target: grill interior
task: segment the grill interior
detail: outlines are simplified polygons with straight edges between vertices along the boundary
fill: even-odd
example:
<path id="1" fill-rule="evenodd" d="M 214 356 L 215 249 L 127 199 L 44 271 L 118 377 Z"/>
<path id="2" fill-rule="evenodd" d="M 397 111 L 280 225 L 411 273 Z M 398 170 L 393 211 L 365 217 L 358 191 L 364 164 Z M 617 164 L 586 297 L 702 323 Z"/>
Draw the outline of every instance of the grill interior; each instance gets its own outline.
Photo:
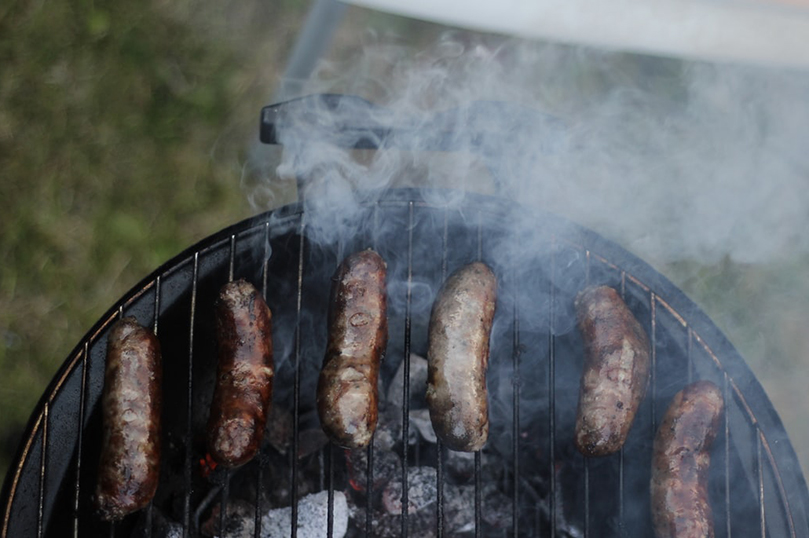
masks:
<path id="1" fill-rule="evenodd" d="M 653 434 L 672 396 L 691 380 L 710 379 L 723 389 L 726 405 L 723 427 L 714 446 L 709 489 L 718 536 L 801 536 L 809 534 L 807 488 L 796 457 L 776 412 L 742 359 L 713 323 L 664 277 L 626 251 L 591 232 L 550 215 L 531 213 L 501 199 L 467 195 L 462 207 L 442 205 L 440 192 L 397 189 L 369 198 L 345 235 L 328 244 L 313 243 L 307 233 L 308 217 L 303 204 L 294 204 L 247 220 L 206 239 L 164 265 L 113 306 L 69 356 L 38 406 L 3 489 L 3 536 L 131 536 L 136 531 L 152 537 L 152 525 L 165 516 L 182 526 L 184 536 L 192 536 L 211 505 L 249 502 L 256 535 L 260 537 L 267 506 L 291 506 L 290 536 L 297 536 L 298 499 L 319 488 L 328 492 L 328 527 L 333 528 L 335 492 L 344 492 L 360 510 L 379 499 L 378 477 L 366 471 L 365 493 L 355 492 L 343 450 L 329 445 L 298 458 L 291 455 L 307 452 L 317 375 L 325 347 L 327 299 L 331 273 L 346 254 L 373 246 L 388 263 L 389 345 L 381 374 L 387 389 L 402 364 L 404 394 L 410 394 L 410 353 L 425 354 L 430 308 L 439 285 L 454 268 L 481 259 L 494 268 L 500 287 L 491 351 L 489 377 L 491 433 L 486 448 L 475 456 L 466 485 L 474 490 L 474 512 L 464 534 L 452 525 L 448 496 L 455 478 L 445 449 L 429 442 L 401 443 L 394 450 L 403 463 L 391 481 L 402 483 L 402 512 L 415 493 L 406 485 L 418 466 L 435 468 L 437 489 L 428 530 L 423 529 L 416 515 L 395 519 L 397 535 L 554 536 L 651 536 L 648 489 Z M 265 441 L 260 457 L 239 470 L 203 477 L 199 460 L 205 457 L 204 433 L 214 382 L 213 302 L 221 285 L 233 278 L 247 278 L 262 290 L 272 311 L 276 369 L 274 407 L 291 415 L 290 446 L 284 455 Z M 123 314 L 155 329 L 162 345 L 164 365 L 164 437 L 160 485 L 152 507 L 115 525 L 104 524 L 93 514 L 92 501 L 100 441 L 100 402 L 108 327 Z M 583 347 L 573 320 L 573 296 L 586 285 L 603 283 L 615 287 L 647 330 L 652 346 L 652 381 L 625 448 L 614 456 L 586 460 L 571 447 Z M 378 510 L 368 510 L 350 520 L 349 536 L 381 535 Z M 393 412 L 402 440 L 414 435 L 408 400 Z M 502 499 L 503 524 L 493 525 L 483 516 L 495 510 L 487 493 L 493 486 Z M 371 446 L 365 458 L 370 472 L 383 456 Z M 513 222 L 531 223 L 527 232 L 514 233 Z"/>

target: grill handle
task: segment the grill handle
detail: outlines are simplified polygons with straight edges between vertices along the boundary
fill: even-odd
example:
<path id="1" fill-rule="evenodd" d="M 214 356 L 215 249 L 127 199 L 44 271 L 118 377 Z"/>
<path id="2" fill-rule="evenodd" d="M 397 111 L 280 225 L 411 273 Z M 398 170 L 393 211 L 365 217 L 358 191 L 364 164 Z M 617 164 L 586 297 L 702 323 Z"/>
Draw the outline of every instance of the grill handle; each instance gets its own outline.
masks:
<path id="1" fill-rule="evenodd" d="M 333 94 L 314 94 L 262 107 L 260 121 L 260 142 L 294 147 L 298 144 L 325 143 L 341 148 L 375 150 L 394 149 L 416 151 L 469 152 L 479 156 L 491 172 L 497 193 L 501 193 L 504 181 L 514 172 L 508 168 L 509 151 L 526 151 L 520 140 L 537 140 L 538 144 L 530 149 L 540 155 L 554 154 L 567 140 L 567 128 L 560 119 L 517 104 L 498 101 L 476 101 L 464 106 L 437 113 L 400 113 L 353 95 Z"/>

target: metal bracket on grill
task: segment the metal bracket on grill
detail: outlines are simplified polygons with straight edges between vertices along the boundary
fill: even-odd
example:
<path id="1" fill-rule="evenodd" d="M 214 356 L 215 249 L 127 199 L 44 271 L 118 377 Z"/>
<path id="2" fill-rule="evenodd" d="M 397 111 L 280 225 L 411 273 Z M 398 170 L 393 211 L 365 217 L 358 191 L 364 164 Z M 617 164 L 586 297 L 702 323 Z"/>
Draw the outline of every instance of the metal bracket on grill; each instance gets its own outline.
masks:
<path id="1" fill-rule="evenodd" d="M 395 149 L 415 151 L 469 152 L 480 156 L 492 174 L 498 193 L 512 172 L 508 170 L 509 152 L 529 150 L 537 154 L 553 154 L 566 141 L 567 131 L 562 121 L 555 117 L 515 104 L 497 101 L 479 101 L 438 113 L 398 112 L 390 108 L 377 105 L 357 96 L 334 94 L 315 94 L 264 107 L 261 112 L 260 139 L 263 143 L 290 146 L 320 142 L 348 149 Z"/>

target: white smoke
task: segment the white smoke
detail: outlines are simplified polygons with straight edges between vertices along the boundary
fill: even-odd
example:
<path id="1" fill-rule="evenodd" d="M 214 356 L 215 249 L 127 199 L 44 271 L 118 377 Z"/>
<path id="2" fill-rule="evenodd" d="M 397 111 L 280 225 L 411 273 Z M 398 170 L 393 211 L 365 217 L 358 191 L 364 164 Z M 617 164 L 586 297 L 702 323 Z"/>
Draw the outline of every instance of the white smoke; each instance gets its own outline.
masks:
<path id="1" fill-rule="evenodd" d="M 393 134 L 385 142 L 392 147 L 413 145 L 431 147 L 448 133 L 434 131 L 436 113 L 445 113 L 455 132 L 449 137 L 455 153 L 389 151 L 358 154 L 317 139 L 309 124 L 303 137 L 293 129 L 280 134 L 287 144 L 278 175 L 304 177 L 311 190 L 325 196 L 311 197 L 323 222 L 311 222 L 312 227 L 333 235 L 358 202 L 357 192 L 407 183 L 428 186 L 441 185 L 463 190 L 495 190 L 480 164 L 493 165 L 502 185 L 499 193 L 525 204 L 540 207 L 599 231 L 646 258 L 662 263 L 685 259 L 711 263 L 726 256 L 738 262 L 758 262 L 809 249 L 809 189 L 805 188 L 809 173 L 809 99 L 809 74 L 763 68 L 683 62 L 450 32 L 422 51 L 376 37 L 348 60 L 324 62 L 303 93 L 334 92 L 361 96 L 385 107 L 371 118 L 392 127 L 405 125 L 420 138 Z M 342 122 L 351 124 L 363 111 L 348 103 L 318 119 L 325 131 Z M 486 159 L 470 159 L 483 150 Z M 490 101 L 509 103 L 500 108 Z"/>

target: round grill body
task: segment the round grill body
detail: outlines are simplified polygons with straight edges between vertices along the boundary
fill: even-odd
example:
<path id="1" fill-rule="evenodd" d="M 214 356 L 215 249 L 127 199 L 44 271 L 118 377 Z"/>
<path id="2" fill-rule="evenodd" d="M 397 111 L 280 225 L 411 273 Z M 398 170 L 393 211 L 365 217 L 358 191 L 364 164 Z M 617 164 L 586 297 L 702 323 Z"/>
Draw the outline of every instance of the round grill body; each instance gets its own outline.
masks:
<path id="1" fill-rule="evenodd" d="M 309 451 L 317 377 L 326 344 L 327 297 L 333 271 L 346 254 L 372 246 L 388 263 L 389 344 L 382 370 L 382 384 L 386 391 L 405 357 L 425 353 L 430 311 L 439 284 L 455 269 L 476 259 L 488 263 L 498 277 L 499 295 L 491 345 L 489 379 L 491 434 L 487 445 L 474 461 L 475 511 L 465 531 L 472 534 L 506 536 L 650 536 L 649 483 L 653 435 L 672 396 L 691 380 L 710 379 L 722 389 L 727 407 L 713 451 L 709 489 L 717 536 L 809 536 L 807 487 L 788 437 L 765 393 L 735 349 L 708 318 L 669 281 L 639 259 L 592 232 L 551 215 L 529 211 L 504 200 L 467 194 L 462 205 L 444 205 L 442 191 L 396 189 L 369 197 L 343 232 L 326 241 L 313 238 L 304 204 L 294 204 L 251 218 L 209 237 L 159 268 L 113 306 L 70 354 L 38 405 L 3 488 L 1 537 L 128 535 L 165 517 L 175 521 L 190 537 L 205 506 L 218 502 L 245 504 L 236 491 L 253 491 L 254 521 L 260 525 L 269 506 L 292 506 L 292 521 L 298 516 L 298 499 L 321 488 L 329 491 L 329 508 L 333 508 L 335 492 L 347 492 L 361 512 L 380 495 L 369 477 L 363 494 L 353 494 L 343 450 L 329 445 Z M 105 345 L 109 328 L 120 316 L 133 316 L 156 331 L 164 352 L 164 434 L 160 484 L 153 506 L 112 526 L 97 519 L 92 504 L 99 454 Z M 292 417 L 286 451 L 265 442 L 259 458 L 239 470 L 203 477 L 199 460 L 205 459 L 205 427 L 215 379 L 214 300 L 221 285 L 234 278 L 246 278 L 264 293 L 273 315 L 276 374 L 273 406 Z M 588 460 L 571 448 L 584 347 L 574 321 L 573 298 L 584 286 L 604 283 L 617 289 L 650 337 L 652 353 L 651 384 L 624 449 L 612 456 Z M 401 481 L 418 467 L 434 467 L 438 488 L 431 531 L 418 530 L 410 515 L 397 534 L 459 535 L 449 514 L 450 453 L 432 443 L 421 441 L 395 448 L 404 464 L 390 480 Z M 380 535 L 375 508 L 351 519 L 350 532 Z M 416 436 L 407 405 L 397 413 L 403 440 Z M 496 530 L 482 515 L 493 512 L 491 489 L 496 489 L 503 518 Z M 402 389 L 405 394 L 416 389 L 405 374 Z M 371 448 L 366 459 L 381 461 Z"/>

